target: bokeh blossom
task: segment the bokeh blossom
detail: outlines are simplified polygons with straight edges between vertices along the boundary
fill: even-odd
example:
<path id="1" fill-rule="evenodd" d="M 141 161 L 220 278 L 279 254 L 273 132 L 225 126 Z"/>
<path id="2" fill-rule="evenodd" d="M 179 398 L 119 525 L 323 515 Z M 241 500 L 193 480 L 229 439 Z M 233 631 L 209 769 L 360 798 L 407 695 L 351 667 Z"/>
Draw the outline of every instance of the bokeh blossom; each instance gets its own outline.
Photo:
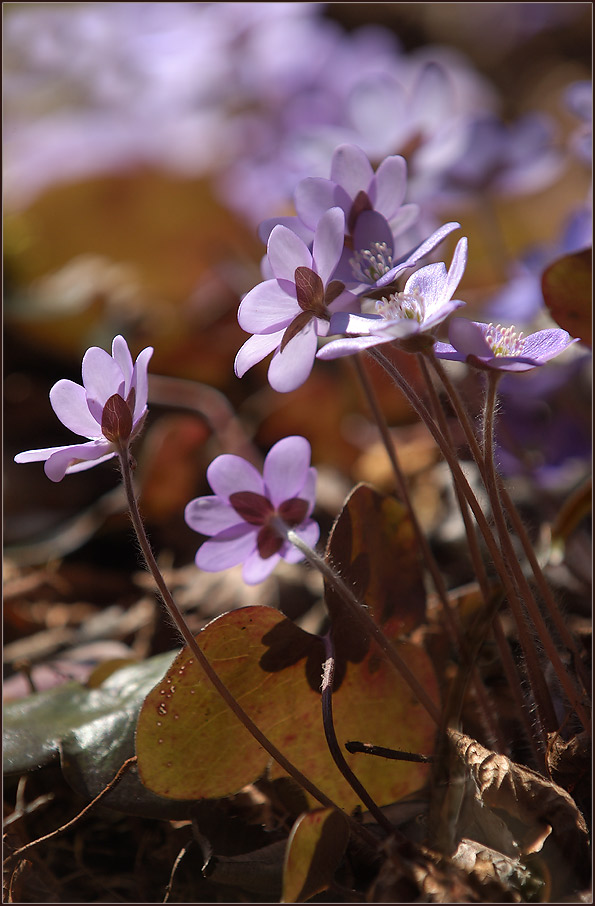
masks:
<path id="1" fill-rule="evenodd" d="M 257 285 L 244 298 L 239 306 L 238 319 L 241 328 L 254 334 L 243 345 L 236 356 L 235 373 L 241 378 L 248 369 L 274 351 L 267 375 L 271 386 L 279 392 L 288 392 L 300 386 L 309 376 L 316 355 L 318 336 L 327 336 L 332 312 L 345 309 L 358 310 L 358 299 L 345 290 L 344 284 L 333 277 L 343 248 L 344 232 L 344 212 L 336 206 L 325 213 L 318 224 L 314 237 L 312 253 L 300 237 L 283 225 L 276 226 L 270 235 L 267 251 L 268 264 L 274 277 Z"/>
<path id="2" fill-rule="evenodd" d="M 141 430 L 147 410 L 148 386 L 148 364 L 154 349 L 147 347 L 141 352 L 134 364 L 127 343 L 121 335 L 113 340 L 111 355 L 99 347 L 91 347 L 85 354 L 82 361 L 83 386 L 66 379 L 59 380 L 50 390 L 50 401 L 55 413 L 63 424 L 76 434 L 88 438 L 89 442 L 23 452 L 14 457 L 17 463 L 44 461 L 45 474 L 54 482 L 59 482 L 67 474 L 88 469 L 117 455 L 122 445 L 131 441 Z"/>
<path id="3" fill-rule="evenodd" d="M 579 341 L 560 328 L 551 328 L 538 331 L 526 337 L 512 326 L 506 327 L 469 321 L 462 318 L 456 318 L 450 323 L 449 334 L 450 343 L 435 343 L 434 352 L 437 358 L 454 361 L 467 362 L 481 369 L 493 370 L 505 372 L 523 372 L 544 364 L 564 351 L 570 345 Z"/>
<path id="4" fill-rule="evenodd" d="M 409 339 L 416 335 L 430 333 L 454 311 L 465 303 L 452 297 L 463 275 L 467 260 L 467 241 L 464 236 L 458 241 L 449 270 L 442 262 L 425 266 L 414 273 L 408 279 L 402 292 L 394 292 L 378 301 L 375 313 L 350 314 L 338 313 L 331 318 L 331 333 L 346 334 L 342 338 L 328 342 L 318 353 L 318 358 L 331 359 L 352 354 L 383 343 Z"/>
<path id="5" fill-rule="evenodd" d="M 266 456 L 262 474 L 250 463 L 236 455 L 226 454 L 217 457 L 207 469 L 207 479 L 215 494 L 194 499 L 186 507 L 185 520 L 194 531 L 211 537 L 199 549 L 196 556 L 196 566 L 207 571 L 218 571 L 243 563 L 243 579 L 248 584 L 257 584 L 267 578 L 281 558 L 291 563 L 299 562 L 304 556 L 285 538 L 281 524 L 292 530 L 309 546 L 314 546 L 319 539 L 319 525 L 310 518 L 315 502 L 316 470 L 310 466 L 311 449 L 307 440 L 300 436 L 290 436 L 276 443 Z"/>

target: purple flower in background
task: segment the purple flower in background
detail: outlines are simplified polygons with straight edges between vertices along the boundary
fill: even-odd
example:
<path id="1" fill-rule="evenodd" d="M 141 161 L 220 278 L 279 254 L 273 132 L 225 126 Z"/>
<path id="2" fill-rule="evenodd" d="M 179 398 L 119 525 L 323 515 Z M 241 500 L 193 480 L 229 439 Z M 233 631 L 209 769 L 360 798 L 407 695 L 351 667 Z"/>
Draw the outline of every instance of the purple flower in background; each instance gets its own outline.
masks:
<path id="1" fill-rule="evenodd" d="M 300 386 L 309 376 L 316 353 L 318 336 L 327 336 L 332 312 L 346 309 L 359 310 L 358 298 L 345 291 L 344 284 L 333 277 L 343 248 L 344 234 L 344 213 L 336 206 L 325 213 L 317 226 L 311 252 L 302 239 L 284 225 L 276 226 L 270 236 L 267 250 L 268 264 L 274 277 L 257 285 L 243 299 L 238 310 L 238 320 L 241 328 L 254 334 L 243 345 L 236 356 L 235 371 L 238 377 L 270 353 L 275 352 L 267 373 L 271 387 L 280 392 L 288 392 Z"/>
<path id="2" fill-rule="evenodd" d="M 150 346 L 141 351 L 134 365 L 127 343 L 121 335 L 113 340 L 111 355 L 99 347 L 91 347 L 85 354 L 82 361 L 83 387 L 67 379 L 59 380 L 50 390 L 50 402 L 60 421 L 76 434 L 89 438 L 89 442 L 23 452 L 14 457 L 17 463 L 45 461 L 44 472 L 53 482 L 59 482 L 67 474 L 88 469 L 115 456 L 122 445 L 133 439 L 140 431 L 147 411 L 148 381 L 147 368 L 153 350 Z"/>
<path id="3" fill-rule="evenodd" d="M 436 343 L 434 347 L 435 356 L 446 360 L 466 362 L 482 369 L 510 372 L 523 372 L 542 365 L 562 352 L 570 345 L 579 341 L 574 339 L 564 330 L 556 328 L 542 330 L 525 337 L 513 327 L 504 328 L 498 325 L 479 323 L 457 318 L 451 322 L 449 332 L 450 343 Z"/>
<path id="4" fill-rule="evenodd" d="M 467 259 L 467 240 L 464 236 L 457 244 L 449 271 L 442 262 L 423 267 L 409 277 L 402 292 L 395 292 L 377 302 L 375 314 L 357 314 L 337 313 L 331 317 L 331 333 L 348 334 L 344 338 L 330 341 L 318 353 L 318 358 L 331 359 L 351 354 L 383 343 L 409 339 L 413 336 L 430 332 L 441 323 L 456 309 L 466 303 L 452 297 L 463 275 Z"/>
<path id="5" fill-rule="evenodd" d="M 265 458 L 262 476 L 255 467 L 241 457 L 227 454 L 217 457 L 207 469 L 207 478 L 215 495 L 196 498 L 187 505 L 185 512 L 186 523 L 194 530 L 210 537 L 199 549 L 196 556 L 196 566 L 207 571 L 218 571 L 243 563 L 243 579 L 248 584 L 256 584 L 263 581 L 272 571 L 281 558 L 290 563 L 298 563 L 304 557 L 285 537 L 281 523 L 294 530 L 303 541 L 312 547 L 319 539 L 319 525 L 310 518 L 315 502 L 316 470 L 310 466 L 311 449 L 307 440 L 300 436 L 290 436 L 276 443 Z"/>

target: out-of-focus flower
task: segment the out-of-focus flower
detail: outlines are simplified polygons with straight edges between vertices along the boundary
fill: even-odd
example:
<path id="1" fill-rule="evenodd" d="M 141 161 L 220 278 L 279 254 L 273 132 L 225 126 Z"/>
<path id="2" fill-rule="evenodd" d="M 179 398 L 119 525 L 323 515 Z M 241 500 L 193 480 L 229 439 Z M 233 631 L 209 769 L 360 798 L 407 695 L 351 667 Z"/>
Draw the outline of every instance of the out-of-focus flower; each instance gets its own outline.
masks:
<path id="1" fill-rule="evenodd" d="M 332 334 L 339 333 L 348 335 L 340 339 L 329 341 L 318 353 L 318 358 L 331 359 L 351 354 L 387 342 L 410 340 L 416 335 L 429 334 L 456 309 L 466 303 L 452 297 L 463 275 L 467 260 L 467 240 L 464 236 L 457 244 L 448 273 L 445 264 L 441 262 L 421 268 L 409 277 L 402 292 L 395 292 L 376 303 L 376 314 L 358 314 L 338 313 L 332 316 L 330 330 Z"/>
<path id="2" fill-rule="evenodd" d="M 56 483 L 67 474 L 88 469 L 115 456 L 123 446 L 131 441 L 141 430 L 147 410 L 148 384 L 147 369 L 153 350 L 150 346 L 141 351 L 134 365 L 127 343 L 121 335 L 113 340 L 111 355 L 99 347 L 91 347 L 85 354 L 82 361 L 83 386 L 66 379 L 59 380 L 50 390 L 50 402 L 57 416 L 64 425 L 76 434 L 89 438 L 89 442 L 57 447 L 26 451 L 15 456 L 16 463 L 44 461 L 46 476 Z"/>
<path id="3" fill-rule="evenodd" d="M 590 166 L 592 162 L 592 124 L 593 102 L 593 88 L 591 80 L 580 80 L 569 85 L 564 95 L 566 108 L 582 122 L 574 131 L 570 139 L 570 147 L 577 157 Z"/>
<path id="4" fill-rule="evenodd" d="M 274 277 L 257 285 L 244 298 L 239 306 L 238 319 L 241 328 L 254 334 L 240 349 L 235 359 L 235 371 L 238 377 L 275 350 L 268 372 L 268 378 L 272 387 L 279 392 L 288 392 L 300 386 L 309 376 L 316 353 L 318 336 L 327 336 L 332 312 L 346 309 L 359 310 L 359 300 L 345 289 L 344 284 L 333 277 L 343 248 L 344 236 L 344 212 L 336 207 L 326 212 L 318 223 L 311 252 L 302 239 L 284 225 L 277 225 L 270 235 L 267 252 L 268 264 Z"/>
<path id="5" fill-rule="evenodd" d="M 541 330 L 525 337 L 512 327 L 474 322 L 457 317 L 450 323 L 449 334 L 450 343 L 435 343 L 434 352 L 437 358 L 454 361 L 466 362 L 481 369 L 508 372 L 523 372 L 542 365 L 562 352 L 570 345 L 577 342 L 564 330 L 557 328 Z"/>
<path id="6" fill-rule="evenodd" d="M 285 538 L 284 527 L 294 530 L 299 537 L 312 548 L 319 539 L 319 525 L 310 518 L 315 502 L 316 470 L 310 466 L 311 449 L 307 440 L 299 435 L 283 438 L 273 446 L 265 459 L 262 476 L 255 467 L 241 457 L 225 454 L 216 458 L 207 469 L 207 479 L 215 495 L 193 499 L 186 507 L 185 520 L 194 531 L 211 537 L 199 547 L 196 557 L 197 566 L 207 571 L 218 571 L 243 563 L 243 579 L 248 584 L 256 584 L 263 581 L 272 571 L 281 558 L 291 563 L 299 562 L 304 556 Z"/>

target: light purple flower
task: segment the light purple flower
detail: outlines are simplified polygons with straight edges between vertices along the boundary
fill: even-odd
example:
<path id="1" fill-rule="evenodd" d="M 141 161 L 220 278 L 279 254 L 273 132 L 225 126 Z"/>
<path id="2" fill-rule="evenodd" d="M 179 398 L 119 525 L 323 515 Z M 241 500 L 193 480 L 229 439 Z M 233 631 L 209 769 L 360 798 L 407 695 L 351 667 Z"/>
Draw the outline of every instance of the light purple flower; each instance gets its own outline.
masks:
<path id="1" fill-rule="evenodd" d="M 242 329 L 255 334 L 243 344 L 236 357 L 235 372 L 241 378 L 251 367 L 274 351 L 267 376 L 272 387 L 279 392 L 288 392 L 300 386 L 309 376 L 316 353 L 318 336 L 327 336 L 332 312 L 345 309 L 359 310 L 358 298 L 345 291 L 344 284 L 333 277 L 343 248 L 344 234 L 344 213 L 336 206 L 325 213 L 318 224 L 314 238 L 312 252 L 300 237 L 283 225 L 276 226 L 270 235 L 267 252 L 269 268 L 274 277 L 259 284 L 246 294 L 239 307 L 238 320 Z"/>
<path id="2" fill-rule="evenodd" d="M 141 351 L 134 365 L 127 343 L 121 335 L 113 340 L 111 355 L 99 347 L 91 347 L 85 354 L 82 361 L 83 386 L 66 379 L 59 380 L 50 390 L 50 402 L 60 421 L 74 433 L 88 438 L 89 442 L 23 452 L 14 457 L 17 463 L 45 461 L 44 471 L 52 481 L 58 482 L 67 474 L 88 469 L 115 456 L 123 443 L 127 443 L 140 432 L 147 410 L 148 384 L 147 368 L 153 350 L 150 346 Z"/>
<path id="3" fill-rule="evenodd" d="M 243 563 L 243 579 L 248 584 L 256 584 L 263 581 L 272 571 L 281 558 L 290 563 L 298 563 L 304 556 L 287 540 L 276 524 L 280 520 L 312 548 L 319 539 L 319 525 L 310 518 L 315 502 L 316 470 L 310 466 L 311 449 L 307 440 L 300 436 L 290 436 L 276 443 L 266 457 L 262 474 L 250 463 L 238 456 L 226 454 L 217 457 L 207 469 L 207 478 L 215 495 L 193 499 L 186 507 L 185 520 L 193 530 L 211 537 L 199 549 L 196 556 L 196 566 L 207 571 L 218 571 Z"/>
<path id="4" fill-rule="evenodd" d="M 464 236 L 458 241 L 448 273 L 443 262 L 432 264 L 418 270 L 409 277 L 402 292 L 392 293 L 376 303 L 376 313 L 358 315 L 343 313 L 332 315 L 330 333 L 347 334 L 343 338 L 329 341 L 318 353 L 318 358 L 331 359 L 355 353 L 386 342 L 409 340 L 416 335 L 429 333 L 441 323 L 456 309 L 466 303 L 452 297 L 463 275 L 467 259 L 467 240 Z"/>
<path id="5" fill-rule="evenodd" d="M 457 317 L 451 322 L 449 332 L 450 343 L 435 343 L 434 352 L 437 357 L 446 360 L 466 362 L 484 370 L 495 370 L 507 372 L 523 372 L 542 365 L 562 352 L 570 345 L 579 341 L 574 339 L 565 331 L 559 328 L 544 329 L 525 337 L 513 327 L 473 322 Z"/>

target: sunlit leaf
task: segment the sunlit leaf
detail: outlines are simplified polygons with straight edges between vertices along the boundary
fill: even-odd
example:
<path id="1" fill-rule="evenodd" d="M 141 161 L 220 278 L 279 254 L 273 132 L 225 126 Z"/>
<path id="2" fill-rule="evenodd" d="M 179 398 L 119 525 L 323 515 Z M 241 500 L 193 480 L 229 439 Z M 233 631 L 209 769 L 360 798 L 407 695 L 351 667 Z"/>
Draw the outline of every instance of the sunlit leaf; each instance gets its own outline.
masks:
<path id="1" fill-rule="evenodd" d="M 288 840 L 284 866 L 282 903 L 302 902 L 327 889 L 345 851 L 349 837 L 349 830 L 347 822 L 343 814 L 331 809 L 320 809 L 303 814 L 295 823 Z"/>

